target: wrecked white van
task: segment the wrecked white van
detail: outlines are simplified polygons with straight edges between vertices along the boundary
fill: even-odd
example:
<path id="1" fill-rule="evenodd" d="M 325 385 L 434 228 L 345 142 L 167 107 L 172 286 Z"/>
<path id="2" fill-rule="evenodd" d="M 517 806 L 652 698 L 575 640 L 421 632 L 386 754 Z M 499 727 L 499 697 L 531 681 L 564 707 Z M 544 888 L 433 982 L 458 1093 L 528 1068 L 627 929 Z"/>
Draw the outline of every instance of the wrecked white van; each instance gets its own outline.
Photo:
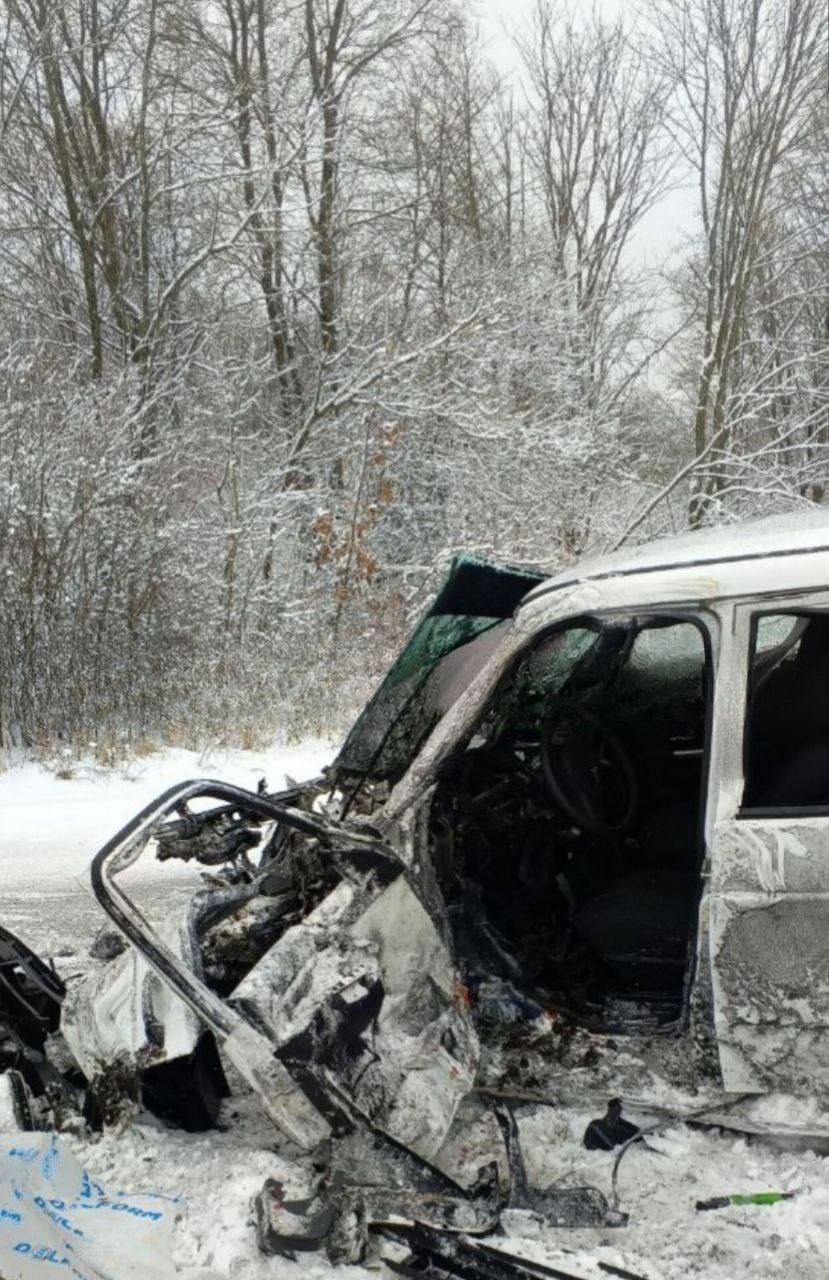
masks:
<path id="1" fill-rule="evenodd" d="M 375 1187 L 363 1219 L 430 1215 L 391 1207 L 387 1194 L 430 1190 L 433 1219 L 465 1231 L 492 1219 L 492 1185 L 479 1168 L 460 1170 L 453 1129 L 505 1101 L 622 1096 L 638 1104 L 809 1140 L 829 1137 L 829 945 L 829 510 L 668 538 L 578 565 L 553 579 L 462 558 L 324 777 L 282 793 L 254 795 L 216 782 L 188 782 L 164 795 L 109 842 L 92 864 L 93 891 L 131 948 L 65 997 L 61 1029 L 92 1092 L 109 1078 L 139 1080 L 145 1103 L 170 1120 L 197 1129 L 213 1122 L 226 1087 L 222 1060 L 245 1076 L 277 1126 L 345 1184 Z M 126 894 L 120 877 L 144 853 L 208 865 L 209 883 L 182 917 L 155 929 Z M 330 1235 L 330 1205 L 315 1206 L 314 1229 L 283 1230 L 284 1204 L 261 1205 L 263 1242 Z M 417 1163 L 443 1181 L 437 1188 L 412 1170 Z M 360 1256 L 353 1242 L 334 1256 Z"/>

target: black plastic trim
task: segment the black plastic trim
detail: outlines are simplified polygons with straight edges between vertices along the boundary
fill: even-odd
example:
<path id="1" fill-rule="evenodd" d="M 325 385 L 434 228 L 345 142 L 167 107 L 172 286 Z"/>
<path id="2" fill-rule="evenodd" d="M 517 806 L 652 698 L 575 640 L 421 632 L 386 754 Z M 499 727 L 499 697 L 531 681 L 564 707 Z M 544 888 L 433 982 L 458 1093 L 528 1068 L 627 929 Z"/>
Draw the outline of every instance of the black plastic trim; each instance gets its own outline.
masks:
<path id="1" fill-rule="evenodd" d="M 829 817 L 829 804 L 825 803 L 809 807 L 800 806 L 780 807 L 767 807 L 763 806 L 742 808 L 736 814 L 736 820 L 757 820 L 761 819 L 780 820 L 787 820 L 799 818 Z"/>

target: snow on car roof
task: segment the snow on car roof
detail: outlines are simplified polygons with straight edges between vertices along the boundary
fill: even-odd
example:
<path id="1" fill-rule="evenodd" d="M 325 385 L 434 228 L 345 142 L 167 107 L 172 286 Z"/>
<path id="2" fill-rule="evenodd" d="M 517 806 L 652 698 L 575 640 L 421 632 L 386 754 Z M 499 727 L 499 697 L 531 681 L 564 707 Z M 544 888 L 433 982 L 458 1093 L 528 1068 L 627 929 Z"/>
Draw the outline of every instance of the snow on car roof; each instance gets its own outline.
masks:
<path id="1" fill-rule="evenodd" d="M 522 615 L 527 606 L 540 603 L 554 593 L 592 583 L 605 582 L 611 595 L 613 580 L 651 574 L 655 576 L 654 591 L 647 590 L 648 597 L 660 599 L 668 587 L 667 598 L 729 597 L 765 590 L 829 586 L 829 506 L 725 526 L 718 526 L 655 540 L 580 562 L 529 591 L 518 610 Z M 802 566 L 796 582 L 789 582 L 787 558 L 798 557 L 800 566 L 806 556 L 814 557 L 804 578 Z M 750 565 L 755 572 L 746 574 Z"/>

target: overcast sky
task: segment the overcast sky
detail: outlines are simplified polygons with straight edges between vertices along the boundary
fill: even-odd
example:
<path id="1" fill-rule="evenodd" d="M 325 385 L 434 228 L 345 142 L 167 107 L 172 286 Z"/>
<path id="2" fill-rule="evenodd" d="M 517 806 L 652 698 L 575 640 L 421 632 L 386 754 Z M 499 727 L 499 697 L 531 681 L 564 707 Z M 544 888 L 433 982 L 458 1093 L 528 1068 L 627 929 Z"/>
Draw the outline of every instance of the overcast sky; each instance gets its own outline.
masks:
<path id="1" fill-rule="evenodd" d="M 635 255 L 648 266 L 656 266 L 683 245 L 694 229 L 696 220 L 693 189 L 671 190 L 642 221 L 635 238 Z M 471 12 L 477 14 L 488 55 L 503 74 L 515 73 L 517 68 L 516 58 L 508 32 L 528 23 L 536 0 L 464 0 Z M 595 0 L 598 8 L 608 16 L 613 16 L 624 10 L 624 0 Z M 589 0 L 578 0 L 586 6 Z"/>
<path id="2" fill-rule="evenodd" d="M 490 55 L 497 59 L 503 58 L 508 65 L 512 58 L 509 39 L 503 33 L 504 27 L 520 26 L 528 21 L 537 0 L 463 0 L 470 10 L 479 14 L 482 28 L 490 45 Z M 579 0 L 579 4 L 586 8 L 594 6 L 609 16 L 617 15 L 623 8 L 623 0 Z M 578 6 L 571 1 L 572 12 L 578 12 Z"/>

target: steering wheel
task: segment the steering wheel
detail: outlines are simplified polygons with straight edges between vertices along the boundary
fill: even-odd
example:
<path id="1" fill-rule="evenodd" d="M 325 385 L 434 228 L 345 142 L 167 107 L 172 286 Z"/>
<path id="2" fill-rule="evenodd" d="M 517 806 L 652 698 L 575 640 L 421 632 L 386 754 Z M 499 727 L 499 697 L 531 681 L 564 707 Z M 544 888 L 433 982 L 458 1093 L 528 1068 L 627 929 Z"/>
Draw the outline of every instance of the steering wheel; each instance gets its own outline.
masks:
<path id="1" fill-rule="evenodd" d="M 557 804 L 580 828 L 594 834 L 609 835 L 621 834 L 631 827 L 638 809 L 639 788 L 636 772 L 628 751 L 618 736 L 594 711 L 577 701 L 557 699 L 550 705 L 540 732 L 541 765 L 546 786 Z"/>

